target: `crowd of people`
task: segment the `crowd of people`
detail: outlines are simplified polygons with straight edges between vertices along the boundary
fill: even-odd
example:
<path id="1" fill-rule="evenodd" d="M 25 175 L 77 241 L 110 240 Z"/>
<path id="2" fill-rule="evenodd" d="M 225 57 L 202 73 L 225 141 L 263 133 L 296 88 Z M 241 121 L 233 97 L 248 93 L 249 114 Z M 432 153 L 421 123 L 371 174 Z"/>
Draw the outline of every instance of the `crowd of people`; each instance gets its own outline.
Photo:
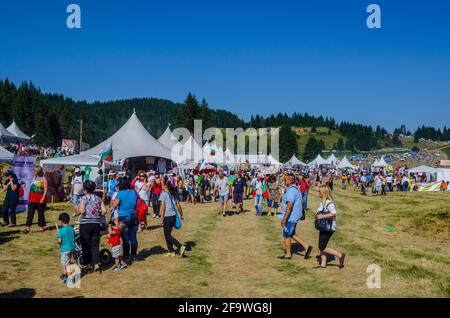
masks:
<path id="1" fill-rule="evenodd" d="M 11 143 L 4 146 L 7 150 L 18 156 L 33 156 L 45 159 L 47 158 L 67 156 L 71 154 L 66 151 L 62 151 L 60 147 L 56 148 L 52 147 L 46 147 L 40 146 L 33 144 L 23 144 Z"/>
<path id="2" fill-rule="evenodd" d="M 72 216 L 79 232 L 83 264 L 88 272 L 101 270 L 99 252 L 101 236 L 107 236 L 114 261 L 113 271 L 121 271 L 131 264 L 138 254 L 138 233 L 148 230 L 148 220 L 152 217 L 160 223 L 167 248 L 166 256 L 184 255 L 188 247 L 175 238 L 173 229 L 179 229 L 184 219 L 183 207 L 210 202 L 217 204 L 217 211 L 224 217 L 237 216 L 252 209 L 256 217 L 270 216 L 279 218 L 284 246 L 284 254 L 278 258 L 285 260 L 292 260 L 292 241 L 297 242 L 304 250 L 304 258 L 309 260 L 313 248 L 296 231 L 298 223 L 305 219 L 308 209 L 308 195 L 311 190 L 317 191 L 321 202 L 314 211 L 315 225 L 318 232 L 318 247 L 320 254 L 319 268 L 326 268 L 328 256 L 332 256 L 338 261 L 340 269 L 344 267 L 345 254 L 329 247 L 329 242 L 336 230 L 337 206 L 333 198 L 334 181 L 339 180 L 344 191 L 349 185 L 366 196 L 370 188 L 373 195 L 385 195 L 389 192 L 409 190 L 413 182 L 424 179 L 423 175 L 408 175 L 406 169 L 391 171 L 342 170 L 330 168 L 281 169 L 275 172 L 267 173 L 262 169 L 243 166 L 235 170 L 223 169 L 179 174 L 175 173 L 163 174 L 153 171 L 139 171 L 135 176 L 129 171 L 110 171 L 95 181 L 85 180 L 81 168 L 75 168 L 70 179 L 70 198 L 73 209 Z M 30 233 L 36 211 L 38 216 L 38 232 L 47 231 L 45 215 L 48 182 L 41 167 L 36 167 L 30 189 L 26 223 L 22 231 L 25 235 Z M 61 257 L 60 261 L 65 270 L 61 278 L 66 282 L 74 277 L 70 266 L 75 246 L 75 231 L 69 213 L 60 213 L 57 239 L 60 246 Z M 3 188 L 6 192 L 3 208 L 3 226 L 16 226 L 15 209 L 23 190 L 12 170 L 6 173 Z M 262 207 L 267 203 L 267 211 Z"/>

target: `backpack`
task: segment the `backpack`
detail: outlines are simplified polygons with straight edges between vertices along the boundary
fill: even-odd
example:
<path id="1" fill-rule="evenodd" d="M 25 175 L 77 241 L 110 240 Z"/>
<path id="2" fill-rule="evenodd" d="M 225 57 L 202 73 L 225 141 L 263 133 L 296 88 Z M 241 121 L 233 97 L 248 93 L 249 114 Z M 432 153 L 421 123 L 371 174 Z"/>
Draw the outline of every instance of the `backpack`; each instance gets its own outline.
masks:
<path id="1" fill-rule="evenodd" d="M 325 219 L 316 219 L 315 222 L 315 226 L 316 230 L 321 231 L 326 231 L 331 232 L 334 230 L 332 229 L 333 223 L 333 219 L 335 218 L 327 218 Z M 330 202 L 324 206 L 322 211 L 318 212 L 320 214 L 327 214 L 329 213 L 328 208 L 328 206 L 335 202 Z"/>

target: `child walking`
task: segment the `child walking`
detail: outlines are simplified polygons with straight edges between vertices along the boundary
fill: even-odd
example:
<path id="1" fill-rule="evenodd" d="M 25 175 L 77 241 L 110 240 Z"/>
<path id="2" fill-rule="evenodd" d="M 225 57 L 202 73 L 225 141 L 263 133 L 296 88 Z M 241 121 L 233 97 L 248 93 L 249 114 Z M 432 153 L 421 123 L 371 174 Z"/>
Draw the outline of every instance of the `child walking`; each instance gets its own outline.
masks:
<path id="1" fill-rule="evenodd" d="M 112 255 L 115 261 L 115 265 L 113 269 L 113 273 L 119 271 L 125 268 L 127 265 L 122 259 L 122 253 L 121 234 L 123 230 L 124 224 L 120 222 L 117 226 L 114 221 L 110 221 L 108 225 L 108 243 L 112 249 Z"/>
<path id="2" fill-rule="evenodd" d="M 57 241 L 60 246 L 60 261 L 61 265 L 64 269 L 64 273 L 60 277 L 63 281 L 65 285 L 68 280 L 73 280 L 70 264 L 72 254 L 75 249 L 75 237 L 74 228 L 69 225 L 70 219 L 69 215 L 66 213 L 60 213 L 58 220 L 61 226 L 61 228 L 57 223 Z"/>

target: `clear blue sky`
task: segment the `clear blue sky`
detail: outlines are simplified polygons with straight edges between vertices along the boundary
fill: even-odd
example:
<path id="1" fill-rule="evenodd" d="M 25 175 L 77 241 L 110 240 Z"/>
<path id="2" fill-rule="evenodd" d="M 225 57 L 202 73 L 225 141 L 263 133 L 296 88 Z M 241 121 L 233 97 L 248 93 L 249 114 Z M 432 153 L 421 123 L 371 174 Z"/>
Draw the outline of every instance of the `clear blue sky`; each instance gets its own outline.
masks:
<path id="1" fill-rule="evenodd" d="M 305 112 L 374 125 L 380 124 L 391 130 L 403 123 L 413 131 L 417 125 L 450 126 L 450 0 L 415 1 L 409 0 L 370 1 L 348 0 L 296 1 L 194 0 L 138 0 L 6 1 L 2 0 L 0 6 L 0 78 L 7 77 L 16 83 L 31 80 L 44 91 L 60 93 L 73 98 L 91 101 L 138 97 L 159 97 L 181 102 L 190 90 L 199 97 L 205 97 L 213 107 L 228 109 L 246 119 L 252 114 L 268 115 L 279 112 Z M 366 26 L 366 6 L 377 2 L 382 8 L 382 30 L 369 30 Z M 69 30 L 66 26 L 66 6 L 71 3 L 80 4 L 82 12 L 82 30 Z"/>

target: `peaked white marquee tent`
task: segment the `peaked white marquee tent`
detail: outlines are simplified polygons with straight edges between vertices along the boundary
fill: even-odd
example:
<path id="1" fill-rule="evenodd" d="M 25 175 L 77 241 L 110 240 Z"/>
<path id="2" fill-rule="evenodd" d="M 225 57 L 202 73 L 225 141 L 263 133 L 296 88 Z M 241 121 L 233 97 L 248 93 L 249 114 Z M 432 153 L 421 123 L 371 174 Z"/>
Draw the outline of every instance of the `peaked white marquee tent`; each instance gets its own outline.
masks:
<path id="1" fill-rule="evenodd" d="M 438 169 L 433 168 L 425 165 L 422 165 L 408 170 L 408 173 L 425 173 L 434 174 L 438 172 Z"/>
<path id="2" fill-rule="evenodd" d="M 286 166 L 292 166 L 290 167 L 297 166 L 306 166 L 307 164 L 298 159 L 295 155 L 293 155 L 290 160 L 285 163 Z"/>
<path id="3" fill-rule="evenodd" d="M 7 162 L 13 161 L 14 155 L 14 154 L 10 152 L 6 149 L 0 146 L 0 162 L 3 161 L 9 161 Z"/>
<path id="4" fill-rule="evenodd" d="M 327 159 L 325 160 L 325 164 L 332 165 L 332 166 L 336 166 L 339 160 L 338 159 L 334 154 L 330 154 L 332 155 Z"/>
<path id="5" fill-rule="evenodd" d="M 15 122 L 14 120 L 13 122 L 7 129 L 8 132 L 15 136 L 18 140 L 22 142 L 26 142 L 30 141 L 31 138 L 27 135 L 19 128 Z"/>
<path id="6" fill-rule="evenodd" d="M 159 142 L 153 137 L 152 137 L 139 120 L 135 112 L 133 113 L 129 120 L 113 135 L 98 145 L 80 154 L 83 155 L 98 155 L 107 144 L 112 141 L 113 160 L 117 161 L 129 158 L 140 157 L 148 157 L 146 156 L 158 157 L 167 159 L 171 159 L 171 150 Z"/>
<path id="7" fill-rule="evenodd" d="M 342 160 L 341 160 L 337 166 L 338 168 L 343 169 L 356 169 L 356 167 L 351 164 L 349 160 L 348 160 L 346 156 L 344 156 Z"/>
<path id="8" fill-rule="evenodd" d="M 175 137 L 170 129 L 170 127 L 168 126 L 162 135 L 158 138 L 158 142 L 160 143 L 169 149 L 173 149 L 173 148 L 178 142 L 177 138 Z"/>
<path id="9" fill-rule="evenodd" d="M 319 166 L 327 163 L 325 159 L 319 154 L 318 154 L 316 158 L 307 164 L 309 166 Z"/>
<path id="10" fill-rule="evenodd" d="M 0 123 L 0 143 L 4 142 L 5 143 L 10 142 L 14 142 L 17 140 L 16 136 L 15 136 L 11 133 Z"/>

